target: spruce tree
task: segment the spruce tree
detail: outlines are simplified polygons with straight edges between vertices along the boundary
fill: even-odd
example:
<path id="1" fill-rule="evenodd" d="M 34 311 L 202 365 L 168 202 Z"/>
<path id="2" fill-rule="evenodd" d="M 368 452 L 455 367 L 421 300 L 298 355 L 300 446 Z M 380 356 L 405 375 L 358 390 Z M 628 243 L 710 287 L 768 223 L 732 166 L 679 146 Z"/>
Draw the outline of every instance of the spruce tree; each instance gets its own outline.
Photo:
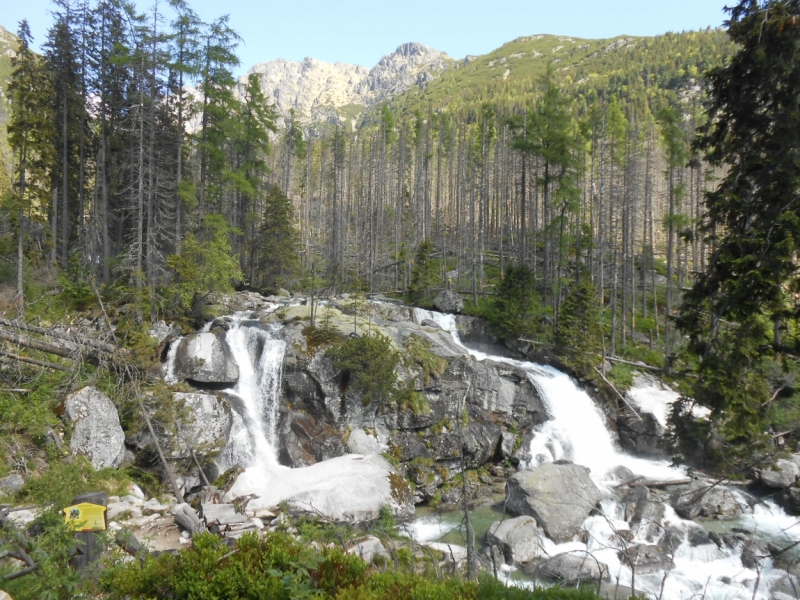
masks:
<path id="1" fill-rule="evenodd" d="M 800 352 L 799 321 L 800 263 L 796 260 L 800 249 L 800 74 L 800 3 L 796 0 L 744 0 L 731 9 L 726 30 L 739 49 L 729 63 L 710 72 L 710 100 L 708 125 L 695 144 L 712 165 L 726 168 L 727 174 L 718 188 L 706 195 L 707 218 L 703 228 L 715 246 L 706 271 L 699 275 L 681 307 L 679 326 L 690 339 L 690 347 L 699 361 L 695 400 L 711 408 L 726 439 L 752 452 L 752 443 L 762 437 L 774 391 L 767 377 L 771 364 L 789 366 L 780 358 Z"/>

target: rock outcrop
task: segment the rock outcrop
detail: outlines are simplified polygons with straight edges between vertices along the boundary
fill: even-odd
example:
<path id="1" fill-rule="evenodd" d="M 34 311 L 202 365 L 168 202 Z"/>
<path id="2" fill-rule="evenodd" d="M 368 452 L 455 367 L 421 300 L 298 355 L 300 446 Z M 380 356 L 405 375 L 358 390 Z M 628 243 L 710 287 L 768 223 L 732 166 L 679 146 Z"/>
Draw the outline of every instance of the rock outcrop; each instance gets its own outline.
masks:
<path id="1" fill-rule="evenodd" d="M 364 109 L 379 103 L 416 85 L 422 87 L 440 75 L 453 61 L 444 53 L 417 43 L 407 43 L 400 46 L 392 53 L 383 57 L 372 70 L 359 65 L 340 63 L 329 64 L 307 56 L 302 62 L 280 59 L 256 64 L 248 72 L 256 74 L 268 103 L 274 105 L 281 116 L 288 118 L 291 110 L 295 110 L 298 120 L 307 124 L 321 121 L 339 124 L 353 118 L 352 109 Z M 338 111 L 346 105 L 351 109 L 347 114 Z M 246 83 L 248 77 L 241 77 L 240 87 Z M 285 123 L 280 119 L 277 126 L 284 127 Z"/>
<path id="2" fill-rule="evenodd" d="M 180 339 L 175 361 L 175 374 L 178 378 L 206 384 L 231 384 L 237 382 L 239 375 L 238 366 L 224 337 L 224 332 L 219 329 L 213 332 L 192 334 Z"/>
<path id="3" fill-rule="evenodd" d="M 65 417 L 73 423 L 73 430 L 70 446 L 73 455 L 83 455 L 87 457 L 95 469 L 118 468 L 123 461 L 125 450 L 125 435 L 120 424 L 118 412 L 112 401 L 104 394 L 93 387 L 86 387 L 69 395 L 64 402 Z"/>
<path id="4" fill-rule="evenodd" d="M 460 295 L 456 292 L 452 290 L 441 290 L 435 297 L 433 301 L 434 305 L 440 312 L 454 314 L 458 314 L 463 310 L 464 302 Z"/>
<path id="5" fill-rule="evenodd" d="M 791 487 L 800 475 L 800 468 L 796 462 L 785 459 L 777 459 L 773 468 L 760 470 L 760 479 L 763 484 L 771 488 L 784 489 Z"/>
<path id="6" fill-rule="evenodd" d="M 602 496 L 601 492 L 592 481 L 587 468 L 564 461 L 559 461 L 520 471 L 508 480 L 506 509 L 513 514 L 531 516 L 550 538 L 557 542 L 567 541 L 579 531 L 583 523 Z"/>

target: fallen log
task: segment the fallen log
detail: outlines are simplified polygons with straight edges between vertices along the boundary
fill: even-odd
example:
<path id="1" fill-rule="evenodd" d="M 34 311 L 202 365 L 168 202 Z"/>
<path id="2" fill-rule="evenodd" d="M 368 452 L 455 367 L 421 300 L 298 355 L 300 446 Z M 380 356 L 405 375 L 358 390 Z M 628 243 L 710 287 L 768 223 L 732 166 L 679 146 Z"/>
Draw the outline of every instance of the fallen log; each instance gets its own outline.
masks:
<path id="1" fill-rule="evenodd" d="M 44 328 L 26 324 L 18 321 L 5 319 L 0 318 L 0 325 L 12 328 L 48 336 L 55 338 L 62 339 L 69 342 L 95 348 L 105 352 L 114 353 L 120 349 L 115 345 L 97 340 L 90 339 L 78 334 L 64 332 L 51 328 Z"/>
<path id="2" fill-rule="evenodd" d="M 48 368 L 56 370 L 68 371 L 69 367 L 63 365 L 35 359 L 0 350 L 0 361 L 5 362 L 12 362 L 16 361 L 31 364 L 45 368 Z"/>
<path id="3" fill-rule="evenodd" d="M 173 507 L 173 514 L 176 525 L 177 524 L 185 530 L 193 534 L 203 531 L 205 528 L 202 522 L 192 508 L 186 503 L 178 504 Z"/>
<path id="4" fill-rule="evenodd" d="M 66 358 L 73 359 L 79 357 L 80 353 L 73 350 L 66 349 L 60 346 L 44 342 L 28 337 L 17 335 L 0 329 L 0 339 L 10 342 L 17 345 L 26 347 Z"/>

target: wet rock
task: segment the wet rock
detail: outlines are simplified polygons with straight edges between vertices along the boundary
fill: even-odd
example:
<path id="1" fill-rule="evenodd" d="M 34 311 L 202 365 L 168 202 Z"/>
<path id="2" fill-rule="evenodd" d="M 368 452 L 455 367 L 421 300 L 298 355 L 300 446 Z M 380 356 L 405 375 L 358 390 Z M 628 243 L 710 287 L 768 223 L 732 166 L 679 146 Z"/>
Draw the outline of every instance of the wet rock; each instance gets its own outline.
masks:
<path id="1" fill-rule="evenodd" d="M 580 530 L 581 525 L 602 496 L 600 491 L 591 480 L 588 469 L 582 466 L 566 462 L 546 464 L 519 472 L 510 478 L 507 483 L 507 508 L 512 514 L 532 516 L 549 537 L 557 542 L 567 541 Z"/>
<path id="2" fill-rule="evenodd" d="M 746 568 L 755 570 L 760 568 L 762 561 L 761 556 L 767 556 L 767 550 L 764 544 L 757 540 L 752 539 L 745 542 L 742 549 L 740 558 L 743 566 Z"/>
<path id="3" fill-rule="evenodd" d="M 618 483 L 623 483 L 628 482 L 634 479 L 635 475 L 629 468 L 623 465 L 619 465 L 607 471 L 606 477 L 611 480 Z"/>
<path id="4" fill-rule="evenodd" d="M 670 498 L 670 503 L 679 515 L 686 519 L 694 519 L 698 517 L 713 518 L 724 520 L 739 518 L 743 513 L 743 509 L 731 491 L 720 486 L 701 481 L 695 481 L 688 485 L 680 487 Z"/>
<path id="5" fill-rule="evenodd" d="M 433 300 L 434 305 L 440 312 L 447 313 L 456 314 L 463 311 L 464 303 L 460 295 L 456 292 L 452 290 L 441 290 Z"/>
<path id="6" fill-rule="evenodd" d="M 779 577 L 771 587 L 770 592 L 773 598 L 778 599 L 778 594 L 785 594 L 788 598 L 795 599 L 800 597 L 800 578 L 793 574 L 785 573 Z"/>
<path id="7" fill-rule="evenodd" d="M 180 421 L 180 445 L 183 449 L 175 449 L 177 456 L 187 458 L 190 454 L 188 447 L 201 452 L 201 454 L 213 454 L 219 452 L 225 445 L 231 432 L 232 422 L 231 408 L 228 403 L 214 395 L 210 394 L 176 392 L 172 395 L 176 402 L 183 406 L 190 416 Z"/>
<path id="8" fill-rule="evenodd" d="M 800 475 L 800 468 L 795 462 L 784 459 L 779 459 L 775 461 L 774 469 L 763 469 L 760 474 L 760 479 L 763 484 L 772 488 L 784 489 L 792 486 Z"/>
<path id="9" fill-rule="evenodd" d="M 309 466 L 321 461 L 340 456 L 346 453 L 346 448 L 341 439 L 341 434 L 333 427 L 317 420 L 310 414 L 294 411 L 282 414 L 279 436 L 279 458 L 282 464 L 296 468 Z"/>
<path id="10" fill-rule="evenodd" d="M 800 488 L 794 486 L 782 490 L 775 495 L 776 502 L 784 508 L 788 512 L 795 515 L 800 514 Z"/>
<path id="11" fill-rule="evenodd" d="M 620 444 L 624 449 L 636 455 L 654 457 L 662 457 L 664 453 L 664 429 L 654 415 L 640 410 L 638 416 L 628 409 L 621 412 L 617 418 L 617 428 Z"/>
<path id="12" fill-rule="evenodd" d="M 359 540 L 347 550 L 347 554 L 354 554 L 363 560 L 368 563 L 373 563 L 379 556 L 383 561 L 387 561 L 391 558 L 378 537 L 371 536 Z"/>
<path id="13" fill-rule="evenodd" d="M 542 532 L 537 525 L 535 519 L 529 516 L 522 516 L 508 520 L 495 522 L 486 533 L 486 543 L 499 548 L 506 564 L 510 565 L 528 562 L 543 555 L 542 540 Z"/>
<path id="14" fill-rule="evenodd" d="M 664 508 L 662 498 L 649 491 L 643 484 L 633 487 L 622 500 L 625 518 L 629 523 L 634 534 L 643 537 L 649 541 L 653 541 L 661 532 L 661 524 L 664 514 Z"/>
<path id="15" fill-rule="evenodd" d="M 643 574 L 659 571 L 666 571 L 671 570 L 674 566 L 672 559 L 664 552 L 662 548 L 656 545 L 638 544 L 619 551 L 618 556 L 623 563 L 637 572 Z"/>
<path id="16" fill-rule="evenodd" d="M 175 360 L 175 372 L 177 377 L 201 383 L 220 384 L 228 384 L 235 383 L 239 376 L 239 369 L 222 331 L 218 330 L 208 333 L 199 333 L 186 336 L 180 340 Z"/>
<path id="17" fill-rule="evenodd" d="M 65 417 L 73 423 L 73 431 L 70 446 L 73 455 L 83 455 L 87 457 L 95 469 L 118 468 L 123 461 L 125 450 L 125 435 L 120 424 L 117 409 L 108 397 L 94 387 L 86 387 L 66 397 L 65 403 Z"/>
<path id="18" fill-rule="evenodd" d="M 608 566 L 589 555 L 561 554 L 543 563 L 533 572 L 566 586 L 572 586 L 584 583 L 610 581 Z"/>

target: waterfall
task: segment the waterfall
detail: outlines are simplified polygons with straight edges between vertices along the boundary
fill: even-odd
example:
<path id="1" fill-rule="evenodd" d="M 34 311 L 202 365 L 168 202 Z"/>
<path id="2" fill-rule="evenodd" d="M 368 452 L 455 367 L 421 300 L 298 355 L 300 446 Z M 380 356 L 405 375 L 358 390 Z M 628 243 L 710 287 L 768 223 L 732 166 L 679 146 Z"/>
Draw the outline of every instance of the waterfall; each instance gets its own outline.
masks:
<path id="1" fill-rule="evenodd" d="M 666 460 L 650 460 L 629 455 L 618 448 L 603 413 L 591 398 L 567 375 L 551 367 L 489 354 L 469 348 L 461 342 L 454 316 L 416 308 L 411 313 L 416 324 L 428 318 L 453 336 L 454 341 L 477 360 L 489 360 L 510 364 L 524 370 L 546 408 L 549 419 L 534 430 L 530 446 L 531 467 L 564 458 L 588 468 L 596 485 L 610 493 L 601 501 L 599 514 L 591 516 L 585 521 L 586 539 L 559 544 L 546 540 L 545 549 L 551 557 L 568 551 L 590 556 L 608 565 L 612 580 L 629 586 L 634 578 L 637 593 L 666 600 L 682 600 L 694 597 L 714 598 L 730 600 L 767 600 L 771 598 L 770 587 L 780 575 L 769 558 L 764 560 L 761 573 L 742 567 L 740 546 L 719 548 L 713 543 L 694 546 L 688 542 L 688 531 L 698 524 L 680 518 L 668 504 L 664 504 L 664 523 L 685 527 L 684 540 L 673 554 L 674 568 L 667 572 L 633 573 L 620 559 L 618 552 L 630 543 L 655 544 L 663 536 L 663 529 L 658 527 L 640 527 L 629 542 L 622 542 L 618 532 L 628 529 L 621 505 L 610 492 L 615 481 L 607 475 L 617 465 L 624 465 L 637 474 L 653 479 L 667 480 L 685 477 L 684 469 L 672 467 Z M 765 541 L 777 541 L 785 547 L 800 535 L 800 521 L 789 516 L 769 499 L 754 506 L 753 511 L 729 525 L 755 532 Z M 668 405 L 678 396 L 674 392 L 653 387 L 639 392 L 660 421 L 664 421 Z M 430 519 L 423 519 L 415 528 L 421 531 L 443 526 Z M 747 498 L 739 491 L 732 489 L 742 505 L 748 504 Z M 502 578 L 513 585 L 521 584 L 503 573 Z M 757 577 L 760 582 L 758 590 L 753 589 Z"/>
<path id="2" fill-rule="evenodd" d="M 232 406 L 233 423 L 228 442 L 216 460 L 219 470 L 223 471 L 238 465 L 246 468 L 276 466 L 278 462 L 275 449 L 277 445 L 277 429 L 279 414 L 279 403 L 285 343 L 275 337 L 272 331 L 264 328 L 260 323 L 246 320 L 242 315 L 234 315 L 232 324 L 225 337 L 239 369 L 239 378 L 235 387 L 227 393 Z"/>

